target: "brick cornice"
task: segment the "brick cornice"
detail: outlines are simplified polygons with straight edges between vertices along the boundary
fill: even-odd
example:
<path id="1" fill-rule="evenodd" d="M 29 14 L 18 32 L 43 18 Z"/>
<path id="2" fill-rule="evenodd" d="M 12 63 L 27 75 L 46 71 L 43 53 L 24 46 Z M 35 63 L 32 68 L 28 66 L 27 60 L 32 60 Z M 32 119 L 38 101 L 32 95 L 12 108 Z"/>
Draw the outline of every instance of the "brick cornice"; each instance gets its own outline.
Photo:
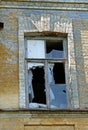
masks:
<path id="1" fill-rule="evenodd" d="M 60 1 L 58 0 L 53 1 L 49 0 L 48 1 L 44 0 L 46 1 L 38 0 L 30 0 L 32 1 L 24 0 L 18 0 L 18 1 L 16 0 L 15 2 L 12 0 L 1 0 L 1 3 L 0 8 L 4 8 L 17 9 L 37 9 L 42 10 L 40 9 L 49 10 L 74 10 L 78 11 L 76 10 L 82 11 L 80 10 L 87 11 L 88 11 L 88 2 L 86 1 L 80 2 L 80 1 L 78 2 L 74 1 L 76 2 L 69 1 L 71 2 L 68 2 L 64 1 L 66 2 L 61 2 L 61 0 Z"/>
<path id="2" fill-rule="evenodd" d="M 75 118 L 79 117 L 83 117 L 82 118 L 88 117 L 88 109 L 80 110 L 81 109 L 67 110 L 36 110 L 22 109 L 3 109 L 1 110 L 0 111 L 0 118 L 5 117 L 41 117 L 39 118 L 44 117 L 77 117 Z"/>
<path id="3" fill-rule="evenodd" d="M 69 0 L 71 1 L 67 0 L 29 0 L 31 1 L 27 0 L 15 0 L 17 2 L 53 2 L 66 3 L 84 3 L 82 4 L 87 3 L 88 3 L 88 0 Z M 11 2 L 15 1 L 13 0 L 0 0 L 1 1 L 6 1 L 7 3 L 7 1 Z"/>

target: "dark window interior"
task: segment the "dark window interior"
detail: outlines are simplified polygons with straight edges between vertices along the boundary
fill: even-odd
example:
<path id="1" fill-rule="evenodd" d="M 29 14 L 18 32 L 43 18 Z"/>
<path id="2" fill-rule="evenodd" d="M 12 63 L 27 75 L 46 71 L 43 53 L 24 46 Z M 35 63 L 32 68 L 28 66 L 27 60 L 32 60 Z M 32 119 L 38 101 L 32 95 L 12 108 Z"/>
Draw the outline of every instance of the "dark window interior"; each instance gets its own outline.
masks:
<path id="1" fill-rule="evenodd" d="M 35 67 L 33 70 L 32 68 L 33 78 L 32 82 L 34 94 L 34 98 L 32 102 L 39 103 L 41 103 L 46 104 L 46 100 L 45 89 L 45 85 L 44 72 L 44 67 Z"/>
<path id="2" fill-rule="evenodd" d="M 65 84 L 65 72 L 64 63 L 55 63 L 54 65 L 53 72 L 55 83 L 56 84 Z"/>
<path id="3" fill-rule="evenodd" d="M 61 40 L 60 42 L 56 41 L 46 41 L 46 53 L 50 53 L 53 49 L 56 50 L 64 51 L 63 50 L 63 42 Z"/>

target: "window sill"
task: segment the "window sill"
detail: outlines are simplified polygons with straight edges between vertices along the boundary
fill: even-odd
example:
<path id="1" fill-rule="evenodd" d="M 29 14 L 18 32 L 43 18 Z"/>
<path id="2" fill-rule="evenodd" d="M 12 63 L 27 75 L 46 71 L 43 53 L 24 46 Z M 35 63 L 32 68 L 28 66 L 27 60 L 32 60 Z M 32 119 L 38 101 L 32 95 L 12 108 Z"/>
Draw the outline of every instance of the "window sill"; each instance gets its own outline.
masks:
<path id="1" fill-rule="evenodd" d="M 0 109 L 0 117 L 30 117 L 28 118 L 37 117 L 39 118 L 44 117 L 53 117 L 51 118 L 56 117 L 77 117 L 75 118 L 80 117 L 88 117 L 88 108 L 86 109 L 65 109 L 61 110 L 63 109 L 55 110 L 44 110 L 46 109 L 42 110 L 37 109 L 39 110 L 34 109 L 36 110 L 32 109 Z"/>

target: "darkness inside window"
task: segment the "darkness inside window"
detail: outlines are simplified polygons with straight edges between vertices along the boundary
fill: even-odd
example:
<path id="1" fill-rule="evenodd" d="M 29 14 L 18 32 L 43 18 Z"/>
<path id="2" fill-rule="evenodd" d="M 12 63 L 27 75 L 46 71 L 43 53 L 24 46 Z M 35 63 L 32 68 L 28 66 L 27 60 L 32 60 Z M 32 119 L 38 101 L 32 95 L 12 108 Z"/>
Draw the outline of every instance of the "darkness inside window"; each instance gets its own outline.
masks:
<path id="1" fill-rule="evenodd" d="M 65 72 L 64 63 L 55 63 L 54 65 L 53 72 L 55 84 L 65 84 Z"/>
<path id="2" fill-rule="evenodd" d="M 50 40 L 46 41 L 46 53 L 50 53 L 53 49 L 56 50 L 63 51 L 63 42 L 61 41 L 57 42 L 59 41 L 48 41 Z"/>
<path id="3" fill-rule="evenodd" d="M 46 58 L 52 58 L 50 59 L 55 58 L 63 58 L 64 57 L 63 52 L 63 42 L 61 41 L 48 41 L 50 40 L 46 41 Z"/>
<path id="4" fill-rule="evenodd" d="M 45 85 L 44 72 L 44 68 L 42 67 L 35 67 L 33 70 L 32 68 L 33 78 L 32 82 L 34 94 L 34 98 L 32 102 L 46 104 L 46 100 L 45 89 Z"/>

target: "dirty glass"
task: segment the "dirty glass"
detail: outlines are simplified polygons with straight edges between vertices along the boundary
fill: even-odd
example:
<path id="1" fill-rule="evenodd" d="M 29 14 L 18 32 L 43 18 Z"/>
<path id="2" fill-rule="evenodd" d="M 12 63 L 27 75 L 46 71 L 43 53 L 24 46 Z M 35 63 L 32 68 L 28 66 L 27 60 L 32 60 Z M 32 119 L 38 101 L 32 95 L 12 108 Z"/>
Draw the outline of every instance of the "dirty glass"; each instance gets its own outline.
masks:
<path id="1" fill-rule="evenodd" d="M 50 95 L 50 107 L 53 108 L 57 108 L 55 109 L 61 108 L 62 109 L 67 108 L 67 96 L 66 85 L 57 85 L 53 84 L 55 85 L 50 85 L 50 90 L 51 88 Z"/>

